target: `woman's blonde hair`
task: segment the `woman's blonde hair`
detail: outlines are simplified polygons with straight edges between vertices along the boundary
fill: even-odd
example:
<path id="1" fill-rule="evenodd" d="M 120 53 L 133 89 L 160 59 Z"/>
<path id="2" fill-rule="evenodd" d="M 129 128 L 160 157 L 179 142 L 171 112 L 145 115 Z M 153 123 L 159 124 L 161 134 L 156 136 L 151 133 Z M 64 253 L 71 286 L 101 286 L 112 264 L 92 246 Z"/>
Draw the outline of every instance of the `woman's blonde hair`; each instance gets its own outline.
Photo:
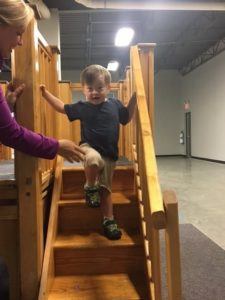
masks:
<path id="1" fill-rule="evenodd" d="M 0 25 L 7 25 L 15 27 L 22 27 L 26 28 L 29 23 L 33 17 L 34 15 L 33 11 L 30 6 L 26 4 L 23 0 L 1 0 L 0 3 Z"/>

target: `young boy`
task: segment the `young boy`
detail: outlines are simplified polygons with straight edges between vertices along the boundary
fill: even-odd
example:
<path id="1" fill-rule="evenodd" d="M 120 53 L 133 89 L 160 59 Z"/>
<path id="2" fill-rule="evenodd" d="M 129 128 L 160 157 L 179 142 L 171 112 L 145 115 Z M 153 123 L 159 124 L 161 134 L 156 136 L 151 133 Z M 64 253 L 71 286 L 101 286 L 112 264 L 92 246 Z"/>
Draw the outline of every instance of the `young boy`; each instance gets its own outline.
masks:
<path id="1" fill-rule="evenodd" d="M 43 97 L 59 112 L 67 115 L 70 121 L 78 119 L 81 121 L 81 138 L 80 147 L 85 151 L 84 165 L 86 180 L 84 188 L 86 201 L 90 207 L 96 207 L 100 206 L 103 214 L 103 225 L 104 233 L 108 238 L 113 240 L 120 239 L 122 234 L 113 216 L 113 209 L 111 193 L 111 185 L 113 173 L 118 155 L 119 123 L 126 125 L 132 118 L 136 104 L 136 95 L 133 94 L 126 108 L 119 100 L 111 98 L 106 98 L 110 90 L 111 76 L 107 69 L 99 65 L 90 65 L 81 72 L 81 82 L 86 100 L 85 102 L 81 101 L 71 104 L 64 104 L 61 100 L 55 97 L 42 86 L 41 87 Z"/>

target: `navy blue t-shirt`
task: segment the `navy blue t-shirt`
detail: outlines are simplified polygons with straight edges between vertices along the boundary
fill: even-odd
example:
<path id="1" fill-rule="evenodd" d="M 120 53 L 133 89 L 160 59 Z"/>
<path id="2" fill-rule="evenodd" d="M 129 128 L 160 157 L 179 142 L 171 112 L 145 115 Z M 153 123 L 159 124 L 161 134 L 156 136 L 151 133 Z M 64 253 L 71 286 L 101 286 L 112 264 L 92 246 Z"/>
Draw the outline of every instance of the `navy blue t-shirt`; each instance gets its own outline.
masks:
<path id="1" fill-rule="evenodd" d="M 105 102 L 95 105 L 87 101 L 84 102 L 80 101 L 78 103 L 70 104 L 66 104 L 64 107 L 67 115 L 70 121 L 79 119 L 81 122 L 81 140 L 80 144 L 87 143 L 96 150 L 104 157 L 110 158 L 114 161 L 118 159 L 118 150 L 119 128 L 120 123 L 124 125 L 129 122 L 129 113 L 127 108 L 117 99 L 109 98 Z"/>

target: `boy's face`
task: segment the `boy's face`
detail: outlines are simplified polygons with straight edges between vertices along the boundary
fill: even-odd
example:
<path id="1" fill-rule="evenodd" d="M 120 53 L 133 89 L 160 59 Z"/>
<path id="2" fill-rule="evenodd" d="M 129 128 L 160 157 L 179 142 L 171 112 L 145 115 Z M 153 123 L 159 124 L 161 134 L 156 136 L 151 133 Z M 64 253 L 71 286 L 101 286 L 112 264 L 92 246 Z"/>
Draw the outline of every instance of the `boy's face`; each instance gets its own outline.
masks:
<path id="1" fill-rule="evenodd" d="M 86 98 L 86 100 L 90 102 L 95 105 L 99 104 L 105 101 L 107 95 L 110 89 L 110 85 L 106 84 L 105 81 L 104 76 L 98 76 L 95 81 L 91 84 L 84 84 L 83 87 L 83 92 Z"/>

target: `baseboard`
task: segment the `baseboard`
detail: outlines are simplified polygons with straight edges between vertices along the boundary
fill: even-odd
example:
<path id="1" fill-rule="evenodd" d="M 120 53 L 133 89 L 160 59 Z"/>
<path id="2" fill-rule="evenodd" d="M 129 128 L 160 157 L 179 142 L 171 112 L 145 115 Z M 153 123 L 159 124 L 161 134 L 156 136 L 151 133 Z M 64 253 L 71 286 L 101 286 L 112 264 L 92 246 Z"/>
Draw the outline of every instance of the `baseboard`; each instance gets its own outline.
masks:
<path id="1" fill-rule="evenodd" d="M 196 159 L 203 160 L 216 163 L 225 164 L 225 161 L 212 159 L 208 158 L 199 157 L 195 156 L 191 156 L 190 158 Z M 187 156 L 186 155 L 178 154 L 172 154 L 170 155 L 156 155 L 157 158 L 164 157 L 180 157 L 187 158 Z"/>
<path id="2" fill-rule="evenodd" d="M 186 157 L 186 155 L 180 154 L 172 154 L 168 155 L 156 155 L 156 157 Z"/>
<path id="3" fill-rule="evenodd" d="M 196 159 L 208 161 L 216 163 L 225 164 L 225 161 L 217 160 L 208 158 L 204 158 L 195 156 L 191 156 L 191 158 Z"/>

